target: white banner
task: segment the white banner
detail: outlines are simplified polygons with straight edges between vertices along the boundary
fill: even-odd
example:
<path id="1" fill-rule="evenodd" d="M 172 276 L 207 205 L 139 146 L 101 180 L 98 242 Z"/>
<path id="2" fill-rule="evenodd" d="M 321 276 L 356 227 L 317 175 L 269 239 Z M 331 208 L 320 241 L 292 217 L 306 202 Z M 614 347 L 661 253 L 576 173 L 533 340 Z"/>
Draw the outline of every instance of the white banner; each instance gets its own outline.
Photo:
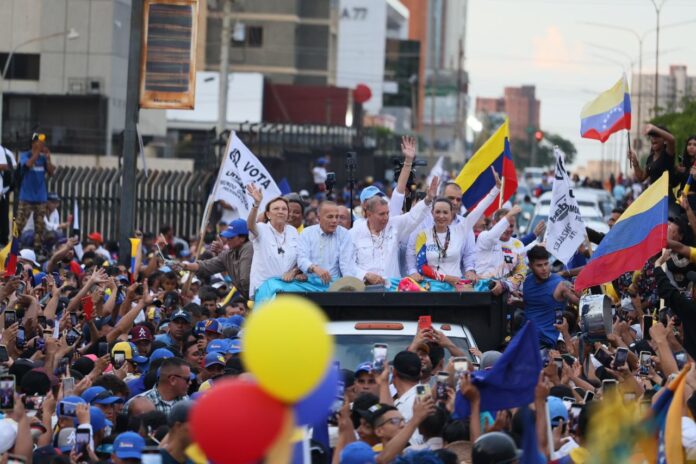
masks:
<path id="1" fill-rule="evenodd" d="M 546 244 L 547 250 L 566 265 L 584 241 L 585 233 L 585 225 L 582 219 L 578 205 L 573 193 L 568 175 L 564 163 L 564 154 L 558 147 L 554 147 L 554 155 L 556 159 L 555 173 L 552 191 L 552 196 L 547 224 Z"/>
<path id="2" fill-rule="evenodd" d="M 253 183 L 263 192 L 263 200 L 259 207 L 259 211 L 263 212 L 267 202 L 281 195 L 279 188 L 264 166 L 233 132 L 227 148 L 226 156 L 223 161 L 213 193 L 213 201 L 222 200 L 235 208 L 240 218 L 247 219 L 253 200 L 246 191 L 246 185 Z"/>
<path id="3" fill-rule="evenodd" d="M 441 187 L 443 186 L 447 180 L 445 177 L 447 173 L 443 167 L 443 157 L 441 156 L 432 168 L 426 180 L 425 186 L 429 186 L 433 178 L 437 176 L 439 179 Z"/>

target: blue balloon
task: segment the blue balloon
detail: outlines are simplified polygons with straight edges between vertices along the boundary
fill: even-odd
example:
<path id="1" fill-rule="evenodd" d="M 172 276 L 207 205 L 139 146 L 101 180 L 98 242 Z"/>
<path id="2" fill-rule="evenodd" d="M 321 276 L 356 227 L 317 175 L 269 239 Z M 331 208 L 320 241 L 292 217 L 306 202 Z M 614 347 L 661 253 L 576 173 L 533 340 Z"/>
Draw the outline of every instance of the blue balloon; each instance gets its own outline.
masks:
<path id="1" fill-rule="evenodd" d="M 318 387 L 294 406 L 295 419 L 298 426 L 305 425 L 313 425 L 327 419 L 332 405 L 338 392 L 339 371 L 336 363 L 331 363 L 324 378 Z"/>

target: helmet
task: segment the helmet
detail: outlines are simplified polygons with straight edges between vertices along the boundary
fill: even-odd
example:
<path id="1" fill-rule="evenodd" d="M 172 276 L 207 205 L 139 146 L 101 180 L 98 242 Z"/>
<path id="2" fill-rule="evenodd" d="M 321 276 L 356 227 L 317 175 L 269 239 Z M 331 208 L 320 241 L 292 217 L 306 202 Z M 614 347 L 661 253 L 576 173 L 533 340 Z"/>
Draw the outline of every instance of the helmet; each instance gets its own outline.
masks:
<path id="1" fill-rule="evenodd" d="M 507 464 L 512 463 L 520 457 L 522 453 L 517 449 L 514 440 L 503 432 L 490 432 L 482 435 L 475 441 L 472 450 L 472 464 Z"/>

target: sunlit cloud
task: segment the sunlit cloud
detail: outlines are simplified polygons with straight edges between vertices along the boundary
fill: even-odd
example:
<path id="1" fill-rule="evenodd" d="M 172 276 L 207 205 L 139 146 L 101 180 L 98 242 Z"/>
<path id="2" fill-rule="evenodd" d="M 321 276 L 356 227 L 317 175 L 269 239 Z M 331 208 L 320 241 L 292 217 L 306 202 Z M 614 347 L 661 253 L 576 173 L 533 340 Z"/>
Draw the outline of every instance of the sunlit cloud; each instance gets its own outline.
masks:
<path id="1" fill-rule="evenodd" d="M 586 67 L 579 62 L 586 60 L 585 52 L 582 44 L 578 42 L 572 43 L 568 43 L 559 28 L 555 26 L 551 26 L 546 29 L 544 36 L 536 36 L 532 38 L 533 47 L 534 67 L 541 69 L 570 73 L 582 70 Z"/>

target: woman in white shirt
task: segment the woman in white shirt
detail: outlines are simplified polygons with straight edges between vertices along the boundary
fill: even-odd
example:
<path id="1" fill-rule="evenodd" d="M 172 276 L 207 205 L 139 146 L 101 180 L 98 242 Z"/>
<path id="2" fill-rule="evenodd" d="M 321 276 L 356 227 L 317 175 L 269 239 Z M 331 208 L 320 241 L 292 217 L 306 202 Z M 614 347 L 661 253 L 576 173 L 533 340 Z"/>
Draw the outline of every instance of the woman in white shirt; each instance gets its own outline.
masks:
<path id="1" fill-rule="evenodd" d="M 465 221 L 461 221 L 457 224 L 452 224 L 456 212 L 453 203 L 445 198 L 438 198 L 433 203 L 432 211 L 433 225 L 422 228 L 412 236 L 407 247 L 407 271 L 415 281 L 422 281 L 424 277 L 447 285 L 436 285 L 431 282 L 431 290 L 448 290 L 453 291 L 463 279 L 461 265 L 462 259 L 467 243 L 469 229 Z"/>
<path id="2" fill-rule="evenodd" d="M 254 251 L 250 275 L 250 297 L 254 297 L 257 289 L 266 281 L 273 278 L 280 278 L 284 281 L 302 280 L 303 276 L 297 266 L 297 248 L 299 235 L 296 229 L 287 223 L 289 214 L 288 201 L 281 197 L 274 198 L 266 204 L 264 215 L 264 222 L 258 223 L 256 221 L 258 208 L 263 199 L 263 192 L 252 183 L 246 187 L 254 201 L 247 220 L 247 224 Z"/>

